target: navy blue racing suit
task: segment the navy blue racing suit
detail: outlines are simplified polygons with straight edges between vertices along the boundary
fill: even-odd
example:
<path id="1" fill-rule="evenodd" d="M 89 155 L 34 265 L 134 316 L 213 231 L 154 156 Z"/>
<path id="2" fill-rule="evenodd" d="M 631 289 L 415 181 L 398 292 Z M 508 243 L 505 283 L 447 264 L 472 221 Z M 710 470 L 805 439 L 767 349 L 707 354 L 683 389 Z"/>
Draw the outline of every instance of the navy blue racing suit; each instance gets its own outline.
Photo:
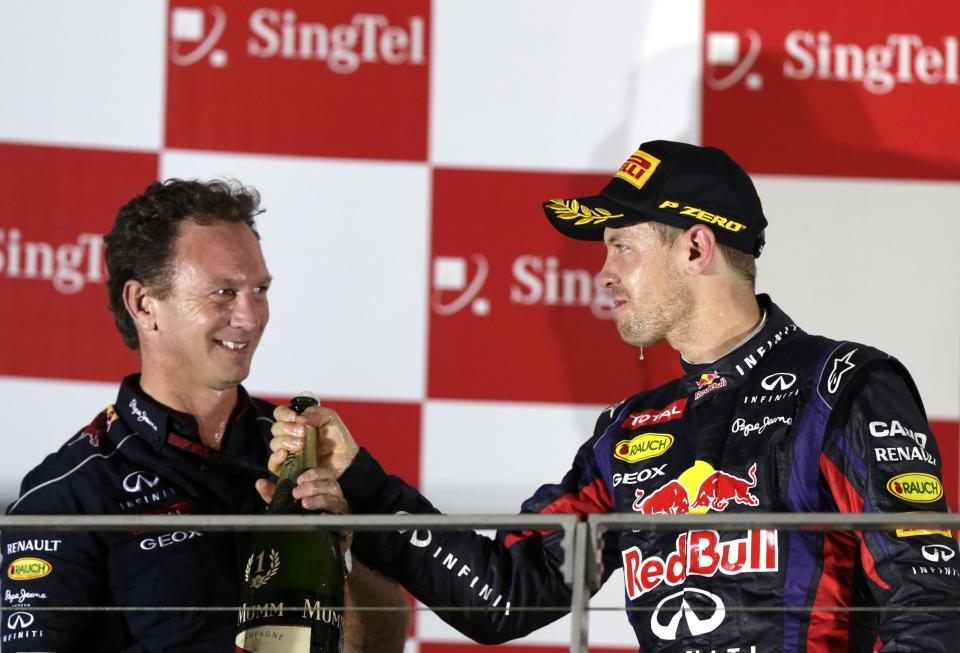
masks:
<path id="1" fill-rule="evenodd" d="M 527 513 L 624 513 L 891 512 L 945 511 L 939 452 L 914 384 L 901 363 L 868 346 L 807 335 L 765 295 L 757 297 L 766 321 L 746 342 L 710 365 L 684 364 L 684 376 L 657 388 L 641 392 L 601 412 L 593 435 L 578 451 L 561 482 L 542 486 L 521 507 Z M 892 532 L 796 532 L 769 528 L 747 532 L 626 530 L 607 534 L 603 550 L 604 580 L 617 568 L 623 568 L 626 600 L 629 618 L 642 652 L 728 653 L 871 650 L 877 644 L 882 651 L 956 651 L 960 637 L 960 614 L 936 609 L 959 604 L 960 590 L 957 545 L 949 531 L 911 530 Z M 501 531 L 494 540 L 472 532 L 355 533 L 353 555 L 398 581 L 429 607 L 499 607 L 498 611 L 439 611 L 438 616 L 478 642 L 495 643 L 520 637 L 561 616 L 559 612 L 516 610 L 541 606 L 569 606 L 572 592 L 561 579 L 559 533 Z M 354 513 L 435 513 L 435 507 L 414 489 L 386 472 L 363 450 L 339 480 Z M 881 612 L 843 612 L 847 607 L 885 607 Z M 744 608 L 786 608 L 777 612 L 747 612 Z"/>
<path id="2" fill-rule="evenodd" d="M 182 530 L 170 532 L 3 532 L 0 542 L 5 567 L 1 583 L 4 611 L 0 632 L 3 653 L 35 651 L 104 651 L 202 653 L 233 650 L 237 616 L 235 612 L 138 612 L 108 613 L 35 611 L 31 608 L 51 606 L 237 606 L 240 600 L 242 535 Z M 218 452 L 201 445 L 194 421 L 166 410 L 141 393 L 137 374 L 123 380 L 116 401 L 24 478 L 19 498 L 6 509 L 9 515 L 249 514 L 263 511 L 263 503 L 255 489 L 255 479 L 268 477 L 267 465 L 273 405 L 239 391 L 237 408 Z"/>

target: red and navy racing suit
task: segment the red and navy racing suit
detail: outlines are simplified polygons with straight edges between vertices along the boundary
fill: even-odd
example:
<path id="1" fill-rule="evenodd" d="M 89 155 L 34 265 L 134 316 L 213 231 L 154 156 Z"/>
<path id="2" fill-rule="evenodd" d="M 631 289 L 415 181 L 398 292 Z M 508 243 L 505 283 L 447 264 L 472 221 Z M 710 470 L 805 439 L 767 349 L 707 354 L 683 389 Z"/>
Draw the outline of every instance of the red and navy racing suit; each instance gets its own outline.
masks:
<path id="1" fill-rule="evenodd" d="M 233 650 L 237 616 L 235 612 L 166 612 L 144 611 L 113 613 L 39 611 L 33 608 L 53 606 L 237 606 L 240 602 L 243 535 L 182 530 L 174 531 L 117 532 L 3 531 L 0 543 L 5 569 L 0 583 L 5 611 L 0 622 L 0 647 L 4 653 L 34 651 L 101 651 L 202 653 Z M 263 512 L 263 503 L 253 486 L 256 479 L 267 477 L 272 405 L 239 391 L 238 406 L 218 453 L 201 445 L 194 421 L 164 409 L 141 392 L 136 374 L 123 380 L 116 401 L 24 478 L 19 498 L 6 509 L 9 515 L 238 514 Z"/>
<path id="2" fill-rule="evenodd" d="M 901 363 L 870 347 L 808 335 L 765 296 L 758 297 L 767 321 L 744 344 L 711 365 L 684 364 L 685 375 L 660 387 L 637 394 L 601 413 L 593 436 L 579 450 L 561 482 L 542 486 L 522 507 L 523 512 L 557 513 L 816 512 L 890 512 L 945 511 L 939 452 L 914 385 Z M 935 608 L 958 605 L 960 578 L 956 543 L 948 531 L 826 532 L 779 531 L 771 528 L 747 532 L 690 531 L 685 533 L 629 530 L 607 534 L 603 551 L 604 581 L 616 567 L 623 567 L 627 605 L 641 609 L 627 612 L 643 653 L 664 651 L 727 653 L 870 650 L 877 644 L 884 651 L 956 651 L 960 643 L 960 614 Z M 437 611 L 440 617 L 476 641 L 494 643 L 519 637 L 559 617 L 558 613 L 514 609 L 569 605 L 571 592 L 561 579 L 559 533 L 502 532 L 493 540 L 471 532 L 419 531 L 402 533 L 356 533 L 352 551 L 368 564 L 397 579 L 428 607 L 497 606 L 503 611 Z M 410 486 L 384 472 L 364 450 L 339 480 L 355 513 L 433 513 L 434 507 Z M 881 612 L 831 610 L 847 606 L 889 608 Z M 743 608 L 786 609 L 778 612 L 747 612 Z"/>

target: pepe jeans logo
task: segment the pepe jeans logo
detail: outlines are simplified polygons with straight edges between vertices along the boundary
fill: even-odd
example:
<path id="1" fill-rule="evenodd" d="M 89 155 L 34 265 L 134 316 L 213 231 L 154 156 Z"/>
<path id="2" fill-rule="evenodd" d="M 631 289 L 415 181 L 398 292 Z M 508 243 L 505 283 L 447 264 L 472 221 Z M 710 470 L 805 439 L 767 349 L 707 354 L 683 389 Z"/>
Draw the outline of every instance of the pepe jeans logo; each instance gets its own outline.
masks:
<path id="1" fill-rule="evenodd" d="M 136 419 L 137 422 L 144 422 L 150 426 L 154 431 L 158 431 L 158 427 L 154 424 L 145 411 L 144 411 L 138 407 L 136 399 L 132 399 L 129 404 L 130 411 Z"/>

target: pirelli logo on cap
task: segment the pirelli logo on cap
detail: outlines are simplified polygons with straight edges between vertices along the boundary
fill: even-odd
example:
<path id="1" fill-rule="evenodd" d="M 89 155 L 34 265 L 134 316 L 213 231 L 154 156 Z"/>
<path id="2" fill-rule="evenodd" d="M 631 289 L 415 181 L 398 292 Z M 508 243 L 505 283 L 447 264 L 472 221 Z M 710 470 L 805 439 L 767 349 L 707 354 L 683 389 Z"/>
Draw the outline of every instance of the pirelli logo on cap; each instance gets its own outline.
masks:
<path id="1" fill-rule="evenodd" d="M 654 172 L 660 163 L 661 160 L 639 149 L 634 152 L 620 168 L 615 176 L 626 181 L 638 189 L 641 189 Z"/>

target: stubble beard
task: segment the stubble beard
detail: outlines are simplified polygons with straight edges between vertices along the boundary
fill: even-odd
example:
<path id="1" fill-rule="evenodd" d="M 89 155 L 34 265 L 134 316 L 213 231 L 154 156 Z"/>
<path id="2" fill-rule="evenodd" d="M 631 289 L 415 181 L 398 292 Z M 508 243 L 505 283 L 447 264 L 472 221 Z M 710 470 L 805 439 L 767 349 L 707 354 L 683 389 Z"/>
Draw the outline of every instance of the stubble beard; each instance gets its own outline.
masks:
<path id="1" fill-rule="evenodd" d="M 681 281 L 678 275 L 672 275 L 659 297 L 649 297 L 644 300 L 630 298 L 631 311 L 623 313 L 617 320 L 617 327 L 621 337 L 628 344 L 639 347 L 650 347 L 665 340 L 669 340 L 679 332 L 688 327 L 692 304 L 690 291 Z"/>

